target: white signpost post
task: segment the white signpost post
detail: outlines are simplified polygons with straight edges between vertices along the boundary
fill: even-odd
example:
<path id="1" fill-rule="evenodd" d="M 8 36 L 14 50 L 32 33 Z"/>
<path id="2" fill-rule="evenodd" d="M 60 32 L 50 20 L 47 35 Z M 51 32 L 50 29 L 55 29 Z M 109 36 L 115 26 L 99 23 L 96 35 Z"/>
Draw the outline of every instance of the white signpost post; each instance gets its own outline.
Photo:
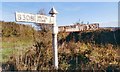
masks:
<path id="1" fill-rule="evenodd" d="M 58 28 L 56 22 L 56 16 L 57 12 L 54 7 L 50 10 L 49 14 L 51 14 L 51 17 L 44 15 L 37 15 L 33 14 L 23 13 L 16 12 L 15 17 L 17 18 L 15 18 L 17 22 L 26 22 L 39 23 L 49 24 L 53 24 L 52 37 L 53 41 L 52 39 L 53 48 L 53 52 L 54 56 L 53 54 L 54 61 L 53 61 L 55 69 L 58 69 L 58 55 L 57 44 L 57 40 Z"/>
<path id="2" fill-rule="evenodd" d="M 57 70 L 58 68 L 58 55 L 57 44 L 57 40 L 58 28 L 56 22 L 56 14 L 58 13 L 54 8 L 54 7 L 50 10 L 49 14 L 51 14 L 51 17 L 55 18 L 52 20 L 54 21 L 52 34 L 53 39 L 52 37 L 53 41 L 52 39 L 53 44 L 53 48 L 54 56 L 54 65 Z"/>

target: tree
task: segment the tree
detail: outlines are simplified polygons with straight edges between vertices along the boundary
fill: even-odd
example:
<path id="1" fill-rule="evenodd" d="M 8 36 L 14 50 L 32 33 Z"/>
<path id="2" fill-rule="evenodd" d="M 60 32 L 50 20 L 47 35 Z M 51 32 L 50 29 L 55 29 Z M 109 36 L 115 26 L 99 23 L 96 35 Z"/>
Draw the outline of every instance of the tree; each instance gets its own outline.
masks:
<path id="1" fill-rule="evenodd" d="M 42 9 L 40 9 L 37 14 L 44 15 L 46 15 L 46 12 L 44 8 Z"/>

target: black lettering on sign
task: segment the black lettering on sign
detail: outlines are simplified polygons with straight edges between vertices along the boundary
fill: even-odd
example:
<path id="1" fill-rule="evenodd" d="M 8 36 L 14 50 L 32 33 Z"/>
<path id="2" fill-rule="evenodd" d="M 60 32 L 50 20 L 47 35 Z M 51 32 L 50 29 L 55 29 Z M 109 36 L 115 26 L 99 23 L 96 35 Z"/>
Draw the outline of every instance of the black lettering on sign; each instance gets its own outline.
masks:
<path id="1" fill-rule="evenodd" d="M 89 24 L 89 29 L 90 31 L 91 27 Z"/>
<path id="2" fill-rule="evenodd" d="M 22 15 L 22 20 L 25 20 L 25 15 Z"/>
<path id="3" fill-rule="evenodd" d="M 90 27 L 91 25 L 91 29 L 89 30 L 93 30 L 94 29 L 94 25 L 91 24 Z"/>
<path id="4" fill-rule="evenodd" d="M 96 29 L 100 28 L 99 27 L 99 24 L 96 24 Z"/>
<path id="5" fill-rule="evenodd" d="M 84 30 L 87 30 L 87 26 L 85 24 L 84 26 Z"/>
<path id="6" fill-rule="evenodd" d="M 47 17 L 43 15 L 39 15 L 38 17 L 37 15 L 37 22 L 43 22 L 41 23 L 46 22 L 47 18 Z"/>
<path id="7" fill-rule="evenodd" d="M 30 16 L 29 15 L 25 15 L 27 16 L 25 17 L 28 22 L 30 20 Z"/>
<path id="8" fill-rule="evenodd" d="M 41 20 L 42 18 L 42 22 L 44 22 L 44 16 L 42 16 Z"/>
<path id="9" fill-rule="evenodd" d="M 31 21 L 34 21 L 35 20 L 34 16 L 31 16 Z"/>
<path id="10" fill-rule="evenodd" d="M 21 20 L 21 15 L 19 13 L 17 16 L 18 18 L 16 19 Z"/>
<path id="11" fill-rule="evenodd" d="M 37 16 L 37 21 L 40 22 L 41 22 L 41 18 L 43 18 L 41 16 Z"/>
<path id="12" fill-rule="evenodd" d="M 36 20 L 36 15 L 30 14 L 20 13 L 16 13 L 16 21 L 20 21 L 29 22 L 35 22 Z"/>
<path id="13" fill-rule="evenodd" d="M 96 30 L 96 24 L 93 24 L 94 29 L 92 30 Z"/>

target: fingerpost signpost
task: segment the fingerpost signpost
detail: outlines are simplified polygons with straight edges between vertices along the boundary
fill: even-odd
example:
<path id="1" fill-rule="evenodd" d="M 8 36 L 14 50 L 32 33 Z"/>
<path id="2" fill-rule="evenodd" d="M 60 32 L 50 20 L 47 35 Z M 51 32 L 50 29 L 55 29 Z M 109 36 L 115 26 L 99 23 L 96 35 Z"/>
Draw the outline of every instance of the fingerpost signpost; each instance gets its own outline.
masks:
<path id="1" fill-rule="evenodd" d="M 49 14 L 51 14 L 51 16 L 41 15 L 36 14 L 35 16 L 35 14 L 25 13 L 16 12 L 15 15 L 16 22 L 28 22 L 32 23 L 30 22 L 34 23 L 38 23 L 49 24 L 53 24 L 52 33 L 52 39 L 53 53 L 53 59 L 54 57 L 53 62 L 55 69 L 58 69 L 58 56 L 57 43 L 57 39 L 58 29 L 56 21 L 56 14 L 59 13 L 55 10 L 54 6 L 50 11 Z"/>

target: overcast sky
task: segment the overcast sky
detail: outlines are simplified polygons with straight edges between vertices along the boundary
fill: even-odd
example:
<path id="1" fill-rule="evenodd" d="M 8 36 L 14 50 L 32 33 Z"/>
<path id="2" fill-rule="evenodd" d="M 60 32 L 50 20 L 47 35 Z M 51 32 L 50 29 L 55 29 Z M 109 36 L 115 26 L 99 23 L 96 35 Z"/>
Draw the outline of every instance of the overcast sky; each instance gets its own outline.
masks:
<path id="1" fill-rule="evenodd" d="M 89 22 L 90 23 L 100 23 L 100 26 L 103 27 L 113 27 L 118 26 L 118 2 L 2 2 L 2 18 L 0 18 L 0 20 L 7 21 L 15 21 L 15 14 L 16 10 L 18 12 L 31 13 L 36 14 L 40 9 L 44 8 L 46 12 L 47 15 L 49 15 L 48 13 L 52 7 L 53 5 L 58 12 L 59 12 L 57 16 L 57 23 L 59 26 L 62 25 L 69 25 L 80 21 L 80 22 L 83 21 L 85 23 Z"/>

